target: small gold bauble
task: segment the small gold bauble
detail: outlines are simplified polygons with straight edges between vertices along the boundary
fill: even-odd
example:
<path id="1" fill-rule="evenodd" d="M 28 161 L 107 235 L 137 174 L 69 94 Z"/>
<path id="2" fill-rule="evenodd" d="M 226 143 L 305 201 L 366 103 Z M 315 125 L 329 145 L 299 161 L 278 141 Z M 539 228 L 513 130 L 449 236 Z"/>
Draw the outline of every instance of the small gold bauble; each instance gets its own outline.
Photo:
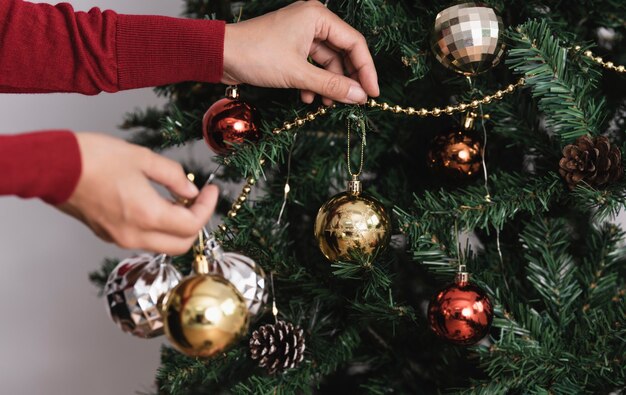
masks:
<path id="1" fill-rule="evenodd" d="M 485 6 L 480 3 L 469 2 L 452 6 L 438 13 L 435 22 L 431 43 L 431 47 L 438 61 L 446 67 L 458 73 L 471 76 L 484 72 L 499 63 L 504 51 L 504 45 L 502 37 L 503 27 L 502 19 L 492 8 Z"/>
<path id="2" fill-rule="evenodd" d="M 208 275 L 193 275 L 186 278 L 177 286 L 169 292 L 164 303 L 164 309 L 163 314 L 166 334 L 173 347 L 185 355 L 193 357 L 210 357 L 225 350 L 247 331 L 249 318 L 248 309 L 242 296 L 232 284 L 221 277 Z"/>
<path id="3" fill-rule="evenodd" d="M 319 209 L 315 225 L 315 235 L 322 253 L 330 260 L 334 262 L 338 261 L 353 262 L 357 258 L 370 260 L 379 252 L 385 249 L 389 243 L 391 230 L 391 221 L 384 206 L 379 201 L 367 195 L 345 192 L 334 196 Z"/>

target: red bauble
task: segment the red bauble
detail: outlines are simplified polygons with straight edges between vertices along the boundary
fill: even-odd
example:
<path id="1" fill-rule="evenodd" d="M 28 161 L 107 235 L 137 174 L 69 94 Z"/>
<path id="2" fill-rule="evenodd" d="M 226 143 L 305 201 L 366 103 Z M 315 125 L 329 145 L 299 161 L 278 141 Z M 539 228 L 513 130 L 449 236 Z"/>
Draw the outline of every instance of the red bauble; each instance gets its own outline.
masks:
<path id="1" fill-rule="evenodd" d="M 447 286 L 438 292 L 431 301 L 428 308 L 428 316 L 432 330 L 440 337 L 452 343 L 459 345 L 471 345 L 476 343 L 486 336 L 490 328 L 493 317 L 493 309 L 492 304 L 485 292 L 479 287 L 457 277 L 457 281 Z"/>
<path id="2" fill-rule="evenodd" d="M 208 109 L 203 118 L 203 132 L 204 138 L 209 147 L 216 153 L 220 155 L 228 154 L 232 149 L 232 144 L 240 144 L 246 141 L 256 142 L 261 138 L 261 133 L 257 126 L 259 123 L 259 118 L 257 110 L 249 104 L 240 100 L 236 96 L 221 99 L 216 102 Z"/>

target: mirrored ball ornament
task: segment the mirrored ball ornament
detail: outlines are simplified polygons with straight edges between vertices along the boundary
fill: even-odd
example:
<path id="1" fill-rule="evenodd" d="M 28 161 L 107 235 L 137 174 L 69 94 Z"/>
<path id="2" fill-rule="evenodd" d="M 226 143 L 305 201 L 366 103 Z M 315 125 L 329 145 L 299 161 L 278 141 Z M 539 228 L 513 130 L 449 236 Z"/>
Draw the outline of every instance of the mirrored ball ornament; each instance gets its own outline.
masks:
<path id="1" fill-rule="evenodd" d="M 252 319 L 258 318 L 264 311 L 268 296 L 267 281 L 263 269 L 253 260 L 245 255 L 233 252 L 225 252 L 220 244 L 214 238 L 210 238 L 206 241 L 203 252 L 207 259 L 208 268 L 207 273 L 220 276 L 231 282 L 244 298 L 249 312 Z"/>
<path id="2" fill-rule="evenodd" d="M 203 118 L 203 135 L 206 143 L 214 152 L 220 155 L 225 155 L 231 152 L 234 144 L 241 144 L 247 141 L 252 142 L 256 142 L 260 140 L 261 136 L 261 132 L 258 127 L 260 120 L 258 113 L 255 107 L 244 101 L 240 100 L 236 88 L 230 87 L 227 91 L 227 97 L 221 99 L 214 103 L 206 112 Z"/>
<path id="3" fill-rule="evenodd" d="M 226 350 L 241 336 L 247 332 L 249 317 L 247 306 L 242 296 L 232 284 L 225 279 L 214 275 L 194 274 L 182 280 L 180 284 L 170 291 L 164 301 L 164 311 L 165 333 L 172 346 L 180 352 L 191 357 L 211 357 Z"/>
<path id="4" fill-rule="evenodd" d="M 170 258 L 165 255 L 142 254 L 121 261 L 110 274 L 104 289 L 109 314 L 112 319 L 123 331 L 142 338 L 152 338 L 163 334 L 163 321 L 160 311 L 162 299 L 166 293 L 179 283 L 181 275 L 170 263 Z"/>
<path id="5" fill-rule="evenodd" d="M 492 303 L 483 289 L 471 283 L 457 279 L 454 283 L 447 286 L 439 291 L 430 302 L 428 309 L 428 316 L 431 328 L 439 337 L 454 344 L 466 346 L 475 344 L 488 334 L 493 318 L 493 310 Z"/>
<path id="6" fill-rule="evenodd" d="M 431 41 L 431 48 L 437 60 L 446 67 L 458 73 L 473 76 L 486 71 L 499 63 L 504 52 L 504 45 L 502 37 L 503 25 L 501 17 L 496 13 L 494 9 L 486 6 L 481 3 L 469 2 L 450 7 L 437 14 Z"/>
<path id="7" fill-rule="evenodd" d="M 341 261 L 352 262 L 363 260 L 368 261 L 374 258 L 376 254 L 384 250 L 389 245 L 391 230 L 391 220 L 383 204 L 367 194 L 347 192 L 343 192 L 334 196 L 320 208 L 316 217 L 314 234 L 320 249 L 326 258 L 333 262 Z"/>

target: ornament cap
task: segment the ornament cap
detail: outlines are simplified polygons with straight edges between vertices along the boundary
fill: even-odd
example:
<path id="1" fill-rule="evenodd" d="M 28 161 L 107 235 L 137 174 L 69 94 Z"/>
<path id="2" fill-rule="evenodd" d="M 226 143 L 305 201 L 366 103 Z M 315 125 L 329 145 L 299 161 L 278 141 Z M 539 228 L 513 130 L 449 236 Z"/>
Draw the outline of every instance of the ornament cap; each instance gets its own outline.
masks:
<path id="1" fill-rule="evenodd" d="M 193 269 L 196 274 L 208 274 L 210 273 L 209 268 L 209 263 L 205 255 L 201 255 L 197 254 L 195 257 L 193 265 Z"/>
<path id="2" fill-rule="evenodd" d="M 359 196 L 362 192 L 362 185 L 360 180 L 359 180 L 357 175 L 352 175 L 352 180 L 348 181 L 348 193 L 353 196 Z"/>
<path id="3" fill-rule="evenodd" d="M 476 116 L 477 115 L 471 112 L 469 112 L 464 116 L 463 123 L 463 127 L 465 130 L 469 130 L 473 128 L 475 122 Z"/>
<path id="4" fill-rule="evenodd" d="M 239 90 L 237 85 L 231 85 L 226 88 L 225 95 L 228 98 L 234 99 L 238 99 L 239 97 Z"/>
<path id="5" fill-rule="evenodd" d="M 204 247 L 205 251 L 209 257 L 213 261 L 219 261 L 223 260 L 224 251 L 221 245 L 213 236 L 207 239 Z"/>
<path id="6" fill-rule="evenodd" d="M 459 265 L 459 270 L 456 275 L 455 278 L 455 283 L 458 285 L 465 285 L 469 283 L 469 272 L 467 272 L 466 267 L 465 265 Z"/>

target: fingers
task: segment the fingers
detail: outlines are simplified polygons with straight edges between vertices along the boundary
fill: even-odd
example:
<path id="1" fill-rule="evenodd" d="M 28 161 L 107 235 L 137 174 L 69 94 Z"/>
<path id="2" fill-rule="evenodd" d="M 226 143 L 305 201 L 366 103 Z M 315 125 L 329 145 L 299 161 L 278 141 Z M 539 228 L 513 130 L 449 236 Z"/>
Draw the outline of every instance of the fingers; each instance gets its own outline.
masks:
<path id="1" fill-rule="evenodd" d="M 303 77 L 302 84 L 304 89 L 315 92 L 330 100 L 334 100 L 350 104 L 363 103 L 367 102 L 367 94 L 361 87 L 358 82 L 342 75 L 331 72 L 317 67 L 307 62 L 302 66 L 303 72 Z"/>
<path id="2" fill-rule="evenodd" d="M 379 95 L 379 89 L 376 70 L 365 39 L 362 34 L 339 18 L 338 16 L 324 8 L 320 10 L 323 17 L 319 19 L 320 25 L 316 32 L 316 39 L 324 41 L 341 51 L 345 52 L 358 73 L 358 78 L 362 87 L 368 95 L 375 97 Z"/>
<path id="3" fill-rule="evenodd" d="M 309 104 L 311 104 L 313 101 L 315 97 L 315 93 L 311 91 L 307 90 L 302 90 L 301 93 L 301 99 L 304 103 Z"/>
<path id="4" fill-rule="evenodd" d="M 211 217 L 216 207 L 219 195 L 219 191 L 217 186 L 213 185 L 206 185 L 202 190 L 196 199 L 194 203 L 189 209 L 193 214 L 203 225 L 207 223 Z"/>
<path id="5" fill-rule="evenodd" d="M 187 251 L 198 236 L 198 233 L 209 220 L 215 209 L 218 198 L 218 188 L 212 184 L 202 189 L 194 204 L 188 208 L 173 204 L 160 197 L 153 189 L 155 197 L 146 192 L 145 204 L 146 208 L 137 213 L 133 222 L 138 227 L 129 226 L 124 232 L 117 232 L 114 238 L 115 242 L 125 248 L 135 248 L 144 249 L 155 252 L 162 252 L 172 255 L 181 254 Z"/>
<path id="6" fill-rule="evenodd" d="M 192 206 L 188 208 L 173 204 L 159 197 L 159 201 L 158 206 L 151 209 L 155 214 L 154 222 L 149 220 L 144 222 L 147 226 L 143 229 L 150 230 L 160 231 L 171 235 L 183 237 L 195 237 L 201 229 L 210 219 L 216 207 L 219 193 L 216 185 L 207 185 L 200 193 Z"/>
<path id="7" fill-rule="evenodd" d="M 144 162 L 143 170 L 145 175 L 152 180 L 164 186 L 174 194 L 186 198 L 193 198 L 197 196 L 199 191 L 195 185 L 187 179 L 186 175 L 181 165 L 177 162 L 147 150 L 145 151 L 146 159 Z"/>
<path id="8" fill-rule="evenodd" d="M 319 42 L 314 42 L 311 48 L 310 55 L 313 60 L 327 70 L 338 75 L 344 75 L 344 71 L 342 59 L 339 53 L 328 47 L 324 44 Z M 323 105 L 332 105 L 332 100 L 324 96 L 323 101 Z"/>

